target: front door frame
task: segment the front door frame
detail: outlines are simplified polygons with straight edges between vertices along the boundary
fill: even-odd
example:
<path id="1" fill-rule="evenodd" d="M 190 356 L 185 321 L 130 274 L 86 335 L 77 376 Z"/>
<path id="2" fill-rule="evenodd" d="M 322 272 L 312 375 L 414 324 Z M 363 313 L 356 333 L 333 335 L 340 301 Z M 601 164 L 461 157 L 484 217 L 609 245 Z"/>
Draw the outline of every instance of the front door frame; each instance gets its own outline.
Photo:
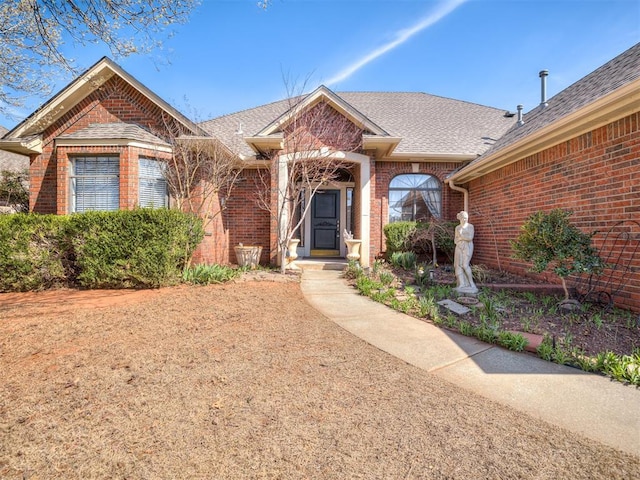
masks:
<path id="1" fill-rule="evenodd" d="M 360 264 L 364 269 L 369 267 L 371 225 L 370 224 L 372 169 L 371 158 L 363 154 L 352 152 L 335 152 L 334 156 L 344 161 L 358 165 L 358 175 L 356 179 L 357 186 L 349 184 L 358 189 L 359 201 L 359 214 L 356 222 L 359 226 L 362 243 L 361 250 Z M 280 208 L 285 203 L 281 192 L 285 192 L 285 186 L 281 184 L 286 181 L 287 165 L 292 154 L 283 154 L 278 157 L 277 164 L 277 176 L 278 194 L 273 198 Z M 309 256 L 309 244 L 307 240 L 304 247 L 298 249 L 299 255 Z M 346 247 L 342 230 L 340 234 L 341 255 L 346 256 Z M 341 202 L 346 212 L 346 188 L 348 184 L 343 185 Z M 309 239 L 309 222 L 305 221 L 305 239 Z M 276 244 L 277 233 L 272 229 L 272 241 Z M 276 224 L 276 230 L 286 223 L 286 216 L 281 225 Z M 345 218 L 341 217 L 341 225 L 344 225 Z"/>
<path id="2" fill-rule="evenodd" d="M 342 198 L 341 189 L 337 188 L 319 188 L 312 197 L 309 211 L 310 223 L 310 234 L 309 239 L 311 256 L 320 256 L 337 257 L 341 256 L 341 225 L 343 225 L 342 218 Z M 325 196 L 329 202 L 324 206 L 324 202 L 318 205 L 318 201 Z M 316 215 L 322 207 L 322 216 L 318 217 Z M 319 236 L 324 245 L 318 245 Z"/>
<path id="3" fill-rule="evenodd" d="M 346 258 L 347 250 L 344 241 L 344 226 L 347 225 L 347 188 L 355 188 L 355 182 L 332 182 L 324 188 L 320 188 L 320 190 L 337 190 L 340 192 L 339 199 L 339 239 L 338 243 L 339 247 L 339 257 Z M 308 216 L 304 222 L 304 246 L 298 248 L 299 255 L 306 257 L 311 257 L 311 245 L 312 234 L 311 217 L 311 209 L 309 209 Z M 306 192 L 305 204 L 310 201 L 310 192 Z"/>

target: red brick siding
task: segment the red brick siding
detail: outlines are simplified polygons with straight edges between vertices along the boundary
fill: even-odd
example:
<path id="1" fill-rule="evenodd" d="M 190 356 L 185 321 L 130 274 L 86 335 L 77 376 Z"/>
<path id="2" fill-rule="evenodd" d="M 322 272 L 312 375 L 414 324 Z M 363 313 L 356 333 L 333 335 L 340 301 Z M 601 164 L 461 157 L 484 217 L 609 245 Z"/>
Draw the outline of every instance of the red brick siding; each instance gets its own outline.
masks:
<path id="1" fill-rule="evenodd" d="M 228 247 L 227 258 L 229 263 L 238 263 L 232 248 L 242 242 L 246 246 L 250 245 L 263 246 L 261 260 L 262 265 L 271 263 L 270 249 L 271 241 L 271 216 L 269 212 L 258 207 L 257 195 L 262 183 L 261 174 L 268 183 L 271 177 L 267 170 L 247 169 L 242 172 L 240 180 L 233 189 L 227 201 L 223 216 L 224 229 L 228 236 Z"/>
<path id="2" fill-rule="evenodd" d="M 470 194 L 470 221 L 475 227 L 475 248 L 473 262 L 498 267 L 498 257 L 501 268 L 520 274 L 527 273 L 528 265 L 510 258 L 511 252 L 509 241 L 518 235 L 519 229 L 529 215 L 540 210 L 547 211 L 557 207 L 575 211 L 570 220 L 585 232 L 598 231 L 605 232 L 620 220 L 640 220 L 640 112 L 627 117 L 564 142 L 472 181 L 468 186 Z M 614 299 L 618 305 L 640 310 L 640 251 L 637 251 L 631 271 L 625 280 L 626 288 Z M 555 282 L 554 275 L 543 274 L 539 276 Z M 640 232 L 634 230 L 632 234 L 640 241 Z M 603 234 L 599 234 L 594 240 L 602 243 Z"/>
<path id="3" fill-rule="evenodd" d="M 401 174 L 413 173 L 412 164 L 404 162 L 372 161 L 372 171 L 371 226 L 371 261 L 379 255 L 386 249 L 383 231 L 384 226 L 388 223 L 388 204 L 389 184 L 394 177 Z M 463 208 L 463 197 L 461 193 L 452 190 L 442 183 L 442 211 L 443 219 L 455 221 L 456 214 Z M 419 173 L 432 175 L 436 177 L 442 182 L 447 175 L 460 165 L 458 163 L 419 163 Z"/>
<path id="4" fill-rule="evenodd" d="M 148 128 L 153 131 L 163 131 L 161 110 L 134 88 L 118 77 L 113 77 L 102 86 L 87 96 L 43 132 L 43 152 L 32 159 L 30 167 L 30 207 L 32 211 L 40 213 L 67 213 L 68 209 L 67 197 L 68 187 L 65 164 L 57 165 L 57 158 L 61 152 L 56 152 L 54 139 L 61 135 L 75 132 L 95 123 L 114 123 L 119 122 L 134 123 Z M 135 149 L 107 147 L 91 147 L 81 149 L 82 153 L 92 154 L 111 153 L 121 154 L 121 208 L 132 208 L 137 201 L 137 157 Z M 69 149 L 66 154 L 62 153 L 66 164 Z M 148 156 L 156 156 L 155 153 L 145 152 Z M 75 153 L 81 153 L 76 148 Z"/>

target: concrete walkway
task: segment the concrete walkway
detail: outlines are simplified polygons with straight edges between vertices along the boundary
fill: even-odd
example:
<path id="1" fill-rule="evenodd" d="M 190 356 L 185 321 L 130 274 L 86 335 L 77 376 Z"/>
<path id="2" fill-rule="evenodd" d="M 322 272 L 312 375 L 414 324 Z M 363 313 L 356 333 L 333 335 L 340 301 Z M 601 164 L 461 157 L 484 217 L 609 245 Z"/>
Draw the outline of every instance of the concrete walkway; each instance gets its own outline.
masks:
<path id="1" fill-rule="evenodd" d="M 544 361 L 531 354 L 513 352 L 439 328 L 433 325 L 400 313 L 360 295 L 342 279 L 340 271 L 304 269 L 301 279 L 301 288 L 308 302 L 320 312 L 348 331 L 384 351 L 457 385 L 490 399 L 626 452 L 640 456 L 640 389 L 614 382 L 604 377 Z"/>

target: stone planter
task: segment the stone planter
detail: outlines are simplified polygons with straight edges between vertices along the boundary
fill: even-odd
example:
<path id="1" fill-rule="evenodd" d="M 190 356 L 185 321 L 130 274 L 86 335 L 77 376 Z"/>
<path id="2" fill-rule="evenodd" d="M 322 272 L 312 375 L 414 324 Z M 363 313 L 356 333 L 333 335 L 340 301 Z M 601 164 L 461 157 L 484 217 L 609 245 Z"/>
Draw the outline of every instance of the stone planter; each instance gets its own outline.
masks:
<path id="1" fill-rule="evenodd" d="M 261 254 L 263 247 L 259 246 L 245 246 L 241 244 L 238 246 L 234 247 L 235 255 L 236 253 L 237 262 L 240 267 L 249 267 L 254 270 L 259 264 Z"/>
<path id="2" fill-rule="evenodd" d="M 288 244 L 287 261 L 287 267 L 295 269 L 297 267 L 294 262 L 298 258 L 297 249 L 298 245 L 300 241 L 299 239 L 291 239 Z"/>
<path id="3" fill-rule="evenodd" d="M 351 261 L 351 260 L 355 261 L 359 260 L 360 256 L 360 247 L 363 240 L 357 239 L 346 239 L 345 242 L 347 246 L 347 259 Z"/>

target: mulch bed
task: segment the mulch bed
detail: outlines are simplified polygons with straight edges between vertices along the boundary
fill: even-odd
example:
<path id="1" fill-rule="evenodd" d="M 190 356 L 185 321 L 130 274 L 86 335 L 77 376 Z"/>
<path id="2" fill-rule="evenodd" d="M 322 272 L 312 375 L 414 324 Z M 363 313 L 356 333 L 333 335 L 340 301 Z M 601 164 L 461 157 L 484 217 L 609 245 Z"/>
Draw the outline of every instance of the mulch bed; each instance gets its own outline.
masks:
<path id="1" fill-rule="evenodd" d="M 640 459 L 533 418 L 452 385 L 384 353 L 347 333 L 306 304 L 297 282 L 248 281 L 207 287 L 180 287 L 112 296 L 115 302 L 109 306 L 103 292 L 84 292 L 82 298 L 73 298 L 67 293 L 25 294 L 8 302 L 0 295 L 0 479 L 207 478 L 259 479 L 390 478 L 417 479 L 522 478 L 621 479 L 640 478 Z"/>

